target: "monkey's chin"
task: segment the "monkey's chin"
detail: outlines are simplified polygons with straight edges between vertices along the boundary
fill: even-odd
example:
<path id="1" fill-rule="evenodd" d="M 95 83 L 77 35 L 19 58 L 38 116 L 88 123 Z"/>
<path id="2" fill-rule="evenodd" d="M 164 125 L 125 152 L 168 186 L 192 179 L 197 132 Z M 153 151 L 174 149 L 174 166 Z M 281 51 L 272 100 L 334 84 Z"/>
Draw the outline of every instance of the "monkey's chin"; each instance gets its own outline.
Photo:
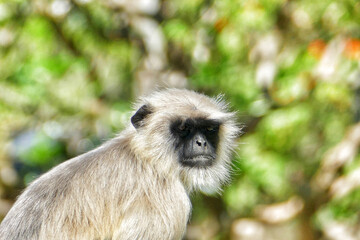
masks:
<path id="1" fill-rule="evenodd" d="M 184 166 L 194 168 L 206 168 L 212 166 L 214 162 L 215 158 L 215 157 L 208 155 L 199 155 L 189 158 L 185 158 L 181 160 L 181 164 Z"/>
<path id="2" fill-rule="evenodd" d="M 229 173 L 228 169 L 229 165 L 221 161 L 221 159 L 214 159 L 211 166 L 205 167 L 187 167 L 183 166 L 180 175 L 182 181 L 184 185 L 188 192 L 200 191 L 208 195 L 212 195 L 212 194 L 221 192 L 221 186 L 229 180 Z"/>

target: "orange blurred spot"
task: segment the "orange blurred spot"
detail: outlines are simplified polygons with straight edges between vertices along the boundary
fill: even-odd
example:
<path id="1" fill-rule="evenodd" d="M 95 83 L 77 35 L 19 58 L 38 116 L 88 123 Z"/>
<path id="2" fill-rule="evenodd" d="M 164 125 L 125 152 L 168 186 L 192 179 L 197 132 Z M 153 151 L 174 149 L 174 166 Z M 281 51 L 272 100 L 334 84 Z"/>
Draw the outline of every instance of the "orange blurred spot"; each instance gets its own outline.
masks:
<path id="1" fill-rule="evenodd" d="M 348 39 L 346 43 L 344 52 L 346 57 L 350 58 L 351 59 L 360 60 L 360 40 L 358 39 Z"/>
<path id="2" fill-rule="evenodd" d="M 310 55 L 314 56 L 315 58 L 320 59 L 325 51 L 326 45 L 325 41 L 320 39 L 318 39 L 313 41 L 308 45 L 308 49 L 307 49 Z"/>
<path id="3" fill-rule="evenodd" d="M 214 25 L 215 30 L 219 33 L 228 25 L 229 21 L 225 18 L 221 18 L 217 20 Z"/>

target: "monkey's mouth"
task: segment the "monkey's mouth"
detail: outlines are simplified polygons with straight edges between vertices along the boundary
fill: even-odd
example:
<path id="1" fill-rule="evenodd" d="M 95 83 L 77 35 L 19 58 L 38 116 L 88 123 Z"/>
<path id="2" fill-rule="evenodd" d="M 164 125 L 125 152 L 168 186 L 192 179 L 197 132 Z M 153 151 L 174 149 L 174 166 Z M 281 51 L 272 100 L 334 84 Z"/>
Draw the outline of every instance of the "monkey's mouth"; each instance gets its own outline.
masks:
<path id="1" fill-rule="evenodd" d="M 181 161 L 182 165 L 190 167 L 194 167 L 203 168 L 211 166 L 214 163 L 215 157 L 210 155 L 198 155 L 191 157 L 187 158 L 183 158 Z"/>

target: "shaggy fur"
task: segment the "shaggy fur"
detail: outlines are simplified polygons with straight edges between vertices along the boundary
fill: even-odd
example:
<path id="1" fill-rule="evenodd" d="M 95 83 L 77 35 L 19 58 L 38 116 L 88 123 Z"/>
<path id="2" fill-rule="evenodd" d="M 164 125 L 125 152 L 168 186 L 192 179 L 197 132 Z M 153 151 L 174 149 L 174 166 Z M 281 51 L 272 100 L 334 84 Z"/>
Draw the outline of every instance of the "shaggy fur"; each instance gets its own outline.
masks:
<path id="1" fill-rule="evenodd" d="M 234 120 L 234 113 L 228 112 L 227 105 L 219 98 L 214 99 L 188 90 L 169 89 L 156 92 L 149 96 L 142 98 L 136 106 L 136 110 L 145 104 L 151 107 L 152 112 L 141 123 L 141 127 L 135 129 L 131 124 L 116 137 L 96 149 L 65 162 L 41 176 L 27 187 L 0 225 L 0 240 L 28 240 L 39 239 L 43 240 L 56 239 L 62 240 L 121 239 L 127 240 L 144 239 L 152 240 L 165 239 L 182 239 L 191 210 L 191 205 L 188 195 L 192 190 L 211 191 L 218 191 L 221 185 L 228 180 L 230 159 L 231 152 L 234 148 L 239 129 Z M 208 119 L 215 119 L 221 122 L 219 131 L 220 139 L 215 163 L 207 168 L 193 168 L 180 166 L 174 147 L 174 140 L 168 127 L 174 119 L 179 118 L 200 117 Z"/>

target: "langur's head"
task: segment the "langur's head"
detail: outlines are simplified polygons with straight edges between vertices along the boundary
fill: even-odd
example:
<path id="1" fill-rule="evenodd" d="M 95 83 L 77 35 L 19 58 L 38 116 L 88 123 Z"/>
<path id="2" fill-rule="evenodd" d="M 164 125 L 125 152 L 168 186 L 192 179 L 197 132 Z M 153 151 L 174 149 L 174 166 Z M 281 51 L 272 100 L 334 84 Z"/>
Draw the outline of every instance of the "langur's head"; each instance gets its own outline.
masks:
<path id="1" fill-rule="evenodd" d="M 236 147 L 236 139 L 240 131 L 235 119 L 235 114 L 228 111 L 227 104 L 220 98 L 210 98 L 204 95 L 188 90 L 169 89 L 156 92 L 149 96 L 142 98 L 136 107 L 136 111 L 131 120 L 134 131 L 131 145 L 139 158 L 143 159 L 170 176 L 179 176 L 184 185 L 189 191 L 196 189 L 206 192 L 217 191 L 223 182 L 228 181 L 232 150 Z"/>

